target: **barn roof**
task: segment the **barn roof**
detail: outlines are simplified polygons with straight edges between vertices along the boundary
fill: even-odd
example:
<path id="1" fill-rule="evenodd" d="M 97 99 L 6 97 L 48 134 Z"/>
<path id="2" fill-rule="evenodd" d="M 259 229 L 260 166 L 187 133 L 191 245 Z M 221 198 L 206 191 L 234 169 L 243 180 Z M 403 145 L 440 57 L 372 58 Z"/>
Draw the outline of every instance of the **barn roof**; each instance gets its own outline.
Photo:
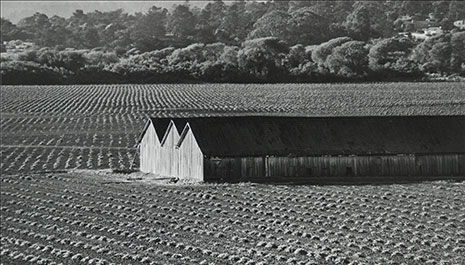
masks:
<path id="1" fill-rule="evenodd" d="M 188 123 L 183 131 L 178 146 L 181 145 L 188 130 L 192 131 L 197 142 L 204 155 L 211 156 L 230 156 L 295 155 L 347 155 L 432 153 L 465 153 L 465 116 L 381 116 L 359 117 L 284 117 L 262 116 L 237 116 L 235 117 L 208 117 L 187 119 Z"/>
<path id="2" fill-rule="evenodd" d="M 160 142 L 163 146 L 172 128 L 177 131 L 176 132 L 177 136 L 179 136 L 179 132 L 183 130 L 182 126 L 185 125 L 186 125 L 186 121 L 176 120 L 176 122 L 173 120 L 171 120 L 168 125 L 161 141 Z"/>
<path id="3" fill-rule="evenodd" d="M 145 125 L 139 137 L 138 143 L 140 143 L 145 134 L 146 131 L 151 122 L 155 128 L 156 133 L 158 138 L 160 142 L 161 143 L 167 130 L 171 120 L 173 120 L 178 131 L 181 132 L 186 124 L 187 120 L 183 118 L 164 118 L 150 117 L 148 122 Z"/>

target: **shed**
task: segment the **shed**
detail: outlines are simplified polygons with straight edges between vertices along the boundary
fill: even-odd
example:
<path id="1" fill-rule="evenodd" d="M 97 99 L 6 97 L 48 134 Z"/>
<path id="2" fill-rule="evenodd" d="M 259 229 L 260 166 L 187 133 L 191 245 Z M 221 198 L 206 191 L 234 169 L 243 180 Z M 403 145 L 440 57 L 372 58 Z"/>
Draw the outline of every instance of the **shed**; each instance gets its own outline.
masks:
<path id="1" fill-rule="evenodd" d="M 215 180 L 237 181 L 274 179 L 329 180 L 349 181 L 355 179 L 385 179 L 426 178 L 444 176 L 465 176 L 465 116 L 380 116 L 358 117 L 289 117 L 267 116 L 235 116 L 231 117 L 205 117 L 174 119 L 168 123 L 164 138 L 172 137 L 165 143 L 161 140 L 158 145 L 171 151 L 157 153 L 149 150 L 157 148 L 141 145 L 141 170 L 162 175 L 167 173 L 155 165 L 151 168 L 142 166 L 153 163 L 170 167 L 169 175 L 177 177 L 202 181 Z M 151 119 L 154 128 L 163 127 L 167 120 Z M 181 126 L 185 126 L 180 135 L 176 136 Z M 144 145 L 152 143 L 148 140 Z M 145 135 L 151 132 L 147 129 Z"/>

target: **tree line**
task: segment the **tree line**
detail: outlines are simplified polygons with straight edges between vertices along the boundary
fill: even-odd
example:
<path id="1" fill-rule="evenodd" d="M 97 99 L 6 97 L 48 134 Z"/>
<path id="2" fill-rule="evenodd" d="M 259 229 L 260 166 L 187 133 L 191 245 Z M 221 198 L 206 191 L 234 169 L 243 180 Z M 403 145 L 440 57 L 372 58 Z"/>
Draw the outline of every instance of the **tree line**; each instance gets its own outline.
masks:
<path id="1" fill-rule="evenodd" d="M 45 14 L 37 13 L 20 21 L 16 25 L 2 18 L 1 36 L 3 41 L 20 40 L 33 42 L 36 46 L 20 53 L 2 55 L 2 80 L 3 84 L 30 83 L 113 83 L 128 82 L 133 83 L 194 81 L 227 82 L 309 82 L 410 79 L 420 79 L 426 74 L 433 73 L 444 75 L 465 75 L 465 33 L 455 29 L 452 23 L 464 17 L 465 3 L 454 1 L 278 1 L 259 2 L 238 0 L 230 4 L 216 0 L 207 4 L 204 8 L 192 7 L 187 3 L 177 5 L 171 11 L 154 6 L 144 13 L 128 14 L 120 10 L 106 12 L 94 11 L 87 14 L 77 9 L 69 19 L 55 16 L 49 18 Z M 447 33 L 421 42 L 399 36 L 397 32 L 407 30 L 401 19 L 406 14 L 419 21 L 432 18 L 444 29 L 450 29 Z"/>

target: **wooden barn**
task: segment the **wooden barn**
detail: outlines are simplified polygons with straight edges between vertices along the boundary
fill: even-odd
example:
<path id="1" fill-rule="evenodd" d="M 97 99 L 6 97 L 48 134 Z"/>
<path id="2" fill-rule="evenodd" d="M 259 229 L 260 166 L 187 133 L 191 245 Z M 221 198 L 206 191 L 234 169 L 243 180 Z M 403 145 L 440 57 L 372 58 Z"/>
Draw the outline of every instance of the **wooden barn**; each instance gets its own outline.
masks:
<path id="1" fill-rule="evenodd" d="M 179 139 L 179 131 L 182 131 L 185 124 L 181 120 L 168 118 L 151 118 L 146 122 L 139 141 L 140 153 L 140 170 L 143 172 L 149 172 L 158 174 L 164 176 L 178 176 L 178 167 L 173 163 L 166 163 L 165 160 L 174 161 L 178 155 L 175 147 Z"/>
<path id="2" fill-rule="evenodd" d="M 167 176 L 204 181 L 216 180 L 231 181 L 264 181 L 278 179 L 293 181 L 324 181 L 333 182 L 362 180 L 409 180 L 436 179 L 444 177 L 464 178 L 465 174 L 465 116 L 392 116 L 354 117 L 287 117 L 265 116 L 234 116 L 232 117 L 204 117 L 176 119 L 150 119 L 145 128 L 140 141 L 141 171 Z"/>

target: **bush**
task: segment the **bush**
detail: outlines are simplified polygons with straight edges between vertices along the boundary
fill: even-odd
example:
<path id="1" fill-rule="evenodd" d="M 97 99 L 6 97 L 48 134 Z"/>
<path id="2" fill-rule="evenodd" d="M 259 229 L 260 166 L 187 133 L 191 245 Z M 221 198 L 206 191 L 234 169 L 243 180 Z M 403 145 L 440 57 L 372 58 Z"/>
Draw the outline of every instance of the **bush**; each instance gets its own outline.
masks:
<path id="1" fill-rule="evenodd" d="M 352 40 L 351 38 L 347 37 L 340 37 L 331 40 L 327 42 L 321 44 L 313 49 L 313 52 L 311 53 L 311 57 L 313 61 L 317 64 L 321 71 L 324 72 L 324 69 L 327 69 L 326 62 L 328 56 L 332 53 L 333 49 L 343 44 Z"/>
<path id="2" fill-rule="evenodd" d="M 59 70 L 44 66 L 35 62 L 13 61 L 4 61 L 1 65 L 1 78 L 2 84 L 13 85 L 40 85 L 55 84 L 59 84 L 63 83 L 63 74 Z"/>
<path id="3" fill-rule="evenodd" d="M 349 41 L 333 49 L 332 53 L 328 56 L 326 64 L 331 73 L 335 74 L 341 77 L 354 78 L 358 78 L 363 77 L 367 75 L 368 63 L 367 57 L 368 53 L 367 49 L 365 47 L 365 42 L 359 41 Z"/>
<path id="4" fill-rule="evenodd" d="M 413 49 L 412 56 L 413 61 L 420 65 L 420 70 L 426 73 L 438 73 L 443 75 L 452 74 L 465 74 L 465 32 L 457 32 L 442 35 L 437 37 L 428 39 L 418 45 Z"/>
<path id="5" fill-rule="evenodd" d="M 262 81 L 276 81 L 286 76 L 287 72 L 284 66 L 285 58 L 288 52 L 288 48 L 286 44 L 278 39 L 270 37 L 271 38 L 261 38 L 247 41 L 243 43 L 241 48 L 238 53 L 238 65 L 241 70 L 252 77 Z"/>
<path id="6" fill-rule="evenodd" d="M 406 79 L 419 78 L 425 73 L 436 74 L 440 76 L 465 74 L 465 32 L 456 32 L 428 39 L 418 45 L 406 38 L 391 38 L 378 40 L 373 44 L 352 40 L 348 37 L 340 37 L 318 45 L 303 46 L 299 44 L 290 47 L 280 39 L 272 37 L 254 39 L 243 42 L 241 47 L 228 46 L 223 43 L 204 44 L 197 43 L 178 49 L 172 47 L 143 53 L 138 52 L 135 48 L 125 53 L 107 51 L 102 48 L 90 50 L 82 50 L 51 48 L 31 49 L 18 54 L 2 53 L 2 80 L 4 84 L 55 84 L 70 83 L 74 84 L 105 83 L 147 83 L 180 82 L 329 82 Z"/>
<path id="7" fill-rule="evenodd" d="M 87 65 L 91 65 L 100 66 L 104 67 L 105 66 L 116 63 L 120 60 L 119 59 L 115 52 L 92 51 L 91 51 L 84 54 L 85 61 Z"/>
<path id="8" fill-rule="evenodd" d="M 420 75 L 418 66 L 414 61 L 409 59 L 411 52 L 415 45 L 413 41 L 407 38 L 388 38 L 380 41 L 371 47 L 368 55 L 369 59 L 369 67 L 377 76 L 381 76 L 384 78 L 390 78 L 411 77 Z"/>

